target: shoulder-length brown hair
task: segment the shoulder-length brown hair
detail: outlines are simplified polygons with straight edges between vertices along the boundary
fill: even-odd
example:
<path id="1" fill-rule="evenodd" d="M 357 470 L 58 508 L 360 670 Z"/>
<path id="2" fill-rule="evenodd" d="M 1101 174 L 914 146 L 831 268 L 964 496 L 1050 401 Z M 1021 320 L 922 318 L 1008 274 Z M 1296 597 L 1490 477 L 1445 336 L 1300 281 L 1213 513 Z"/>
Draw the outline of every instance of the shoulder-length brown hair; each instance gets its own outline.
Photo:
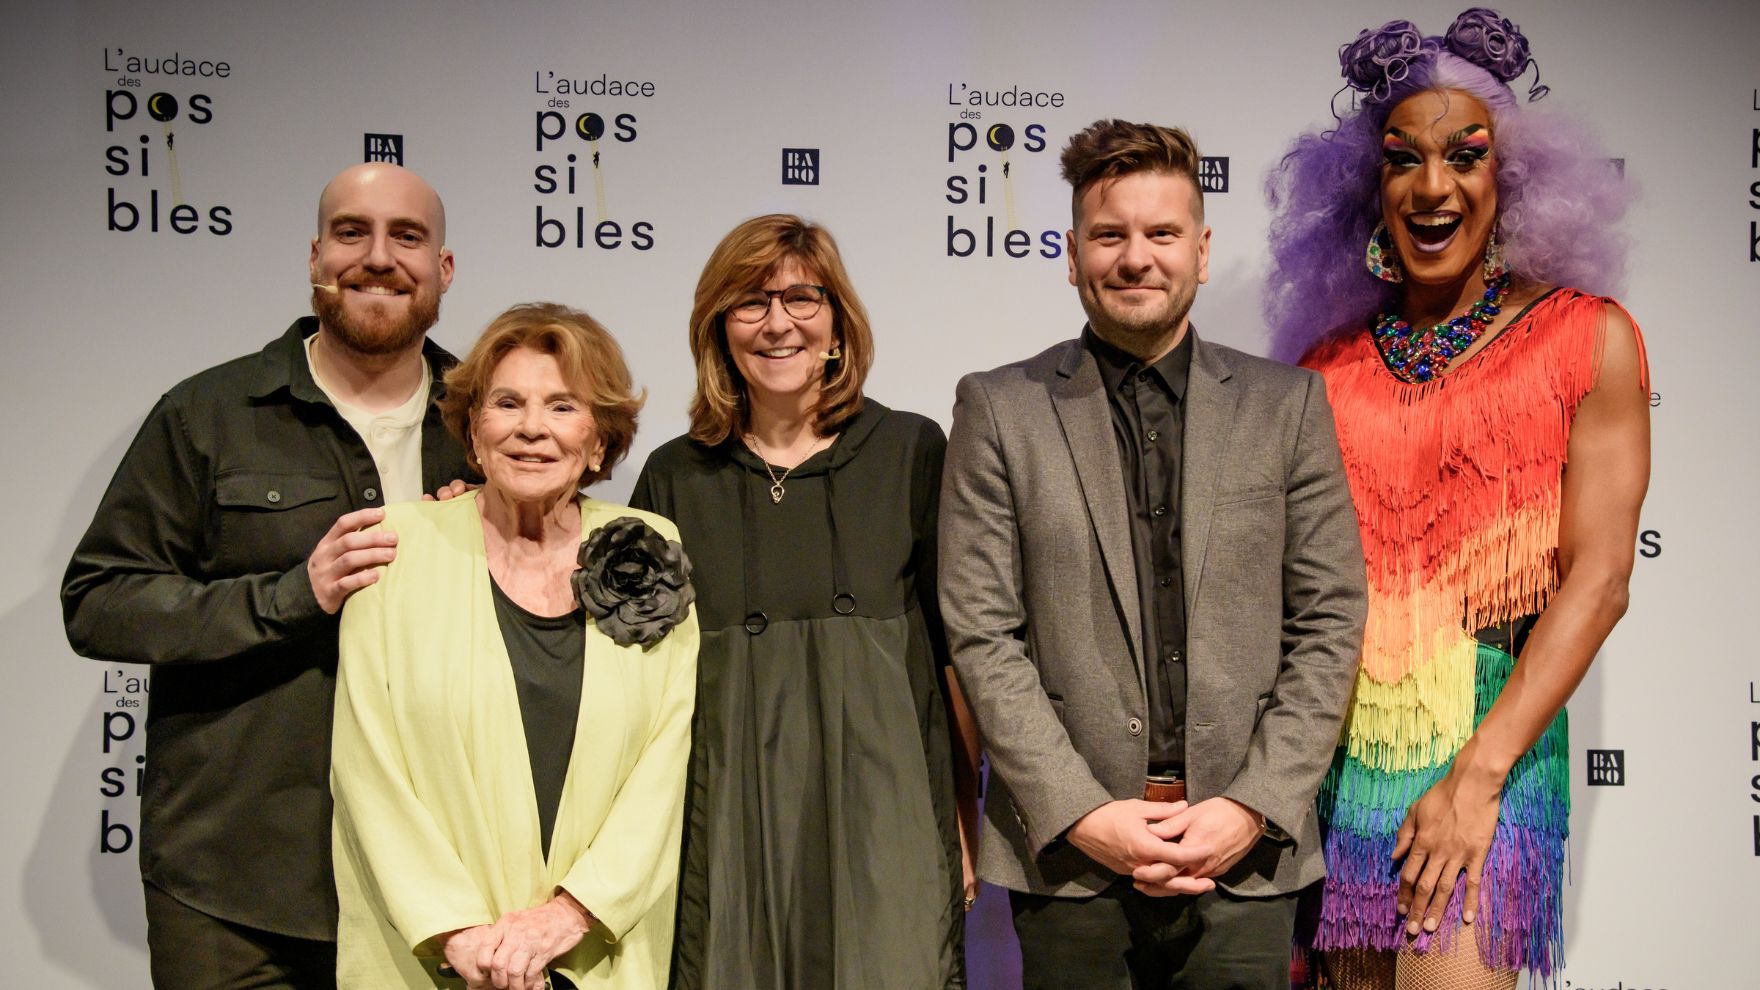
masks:
<path id="1" fill-rule="evenodd" d="M 509 308 L 490 323 L 464 360 L 445 373 L 445 391 L 439 402 L 443 421 L 464 446 L 469 466 L 481 475 L 483 469 L 471 445 L 471 425 L 484 400 L 495 368 L 508 353 L 523 347 L 554 356 L 570 389 L 589 408 L 596 432 L 604 444 L 603 458 L 596 470 L 589 463 L 578 483 L 582 488 L 609 477 L 614 466 L 628 453 L 636 431 L 638 413 L 645 402 L 645 391 L 637 392 L 618 343 L 603 326 L 584 312 L 554 303 L 525 303 Z"/>
<path id="2" fill-rule="evenodd" d="M 815 413 L 817 431 L 827 434 L 839 430 L 861 410 L 863 386 L 874 356 L 869 318 L 850 281 L 833 237 L 825 228 L 790 214 L 770 214 L 743 221 L 721 240 L 706 263 L 696 289 L 690 323 L 690 346 L 697 370 L 697 386 L 690 405 L 690 437 L 709 446 L 719 444 L 735 431 L 749 428 L 746 384 L 734 363 L 726 341 L 725 318 L 736 299 L 757 288 L 786 263 L 792 260 L 824 284 L 834 315 L 834 339 L 841 347 L 841 357 L 826 362 L 824 380 Z"/>

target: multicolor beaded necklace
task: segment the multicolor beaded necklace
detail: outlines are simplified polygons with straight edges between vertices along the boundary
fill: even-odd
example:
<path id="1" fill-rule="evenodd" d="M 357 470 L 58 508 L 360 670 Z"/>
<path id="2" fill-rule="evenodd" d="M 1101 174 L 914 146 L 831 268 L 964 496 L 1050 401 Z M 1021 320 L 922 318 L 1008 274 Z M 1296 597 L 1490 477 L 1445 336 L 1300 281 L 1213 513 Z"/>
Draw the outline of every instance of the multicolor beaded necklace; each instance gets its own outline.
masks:
<path id="1" fill-rule="evenodd" d="M 1510 275 L 1504 271 L 1488 282 L 1482 298 L 1474 303 L 1466 314 L 1421 330 L 1415 330 L 1395 313 L 1383 314 L 1372 331 L 1372 337 L 1390 371 L 1400 380 L 1410 383 L 1428 382 L 1444 370 L 1451 359 L 1469 348 L 1498 314 L 1511 283 Z"/>

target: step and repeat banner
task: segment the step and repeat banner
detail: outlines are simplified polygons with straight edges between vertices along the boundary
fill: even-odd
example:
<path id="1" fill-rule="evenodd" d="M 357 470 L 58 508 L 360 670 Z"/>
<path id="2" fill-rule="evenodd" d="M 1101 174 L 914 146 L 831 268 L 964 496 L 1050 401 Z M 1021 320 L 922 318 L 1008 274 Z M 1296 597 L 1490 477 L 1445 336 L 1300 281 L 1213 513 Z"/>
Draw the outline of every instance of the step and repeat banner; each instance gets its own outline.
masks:
<path id="1" fill-rule="evenodd" d="M 1069 135 L 1102 115 L 1185 125 L 1201 144 L 1214 254 L 1193 318 L 1208 338 L 1266 352 L 1258 304 L 1266 265 L 1263 176 L 1296 132 L 1328 122 L 1339 48 L 1361 28 L 1402 16 L 1436 34 L 1461 10 L 1461 2 L 1158 2 L 1095 4 L 899 0 L 892 3 L 331 2 L 153 4 L 69 0 L 7 4 L 0 70 L 10 121 L 3 145 L 0 374 L 11 482 L 0 489 L 1 798 L 0 949 L 8 986 L 125 989 L 148 986 L 135 846 L 149 672 L 73 656 L 62 633 L 57 594 L 62 571 L 128 441 L 157 395 L 188 374 L 261 346 L 307 308 L 306 262 L 320 187 L 339 169 L 363 159 L 402 161 L 444 196 L 458 272 L 434 336 L 462 354 L 491 316 L 516 301 L 555 300 L 591 311 L 616 333 L 650 398 L 631 460 L 597 493 L 621 500 L 648 451 L 683 430 L 692 377 L 685 330 L 695 279 L 712 245 L 741 218 L 772 211 L 802 212 L 834 231 L 877 330 L 872 396 L 948 423 L 957 377 L 1034 353 L 1080 329 L 1082 311 L 1066 278 L 1069 199 L 1056 159 Z M 1684 990 L 1756 986 L 1753 934 L 1760 929 L 1760 665 L 1751 646 L 1760 419 L 1760 20 L 1746 2 L 1528 1 L 1504 9 L 1530 37 L 1553 103 L 1589 119 L 1621 162 L 1636 201 L 1624 227 L 1633 260 L 1623 299 L 1647 331 L 1653 374 L 1654 477 L 1642 521 L 1631 607 L 1571 704 L 1573 797 L 1564 988 Z M 987 890 L 971 924 L 974 985 L 1002 989 L 1018 981 L 1004 897 Z"/>

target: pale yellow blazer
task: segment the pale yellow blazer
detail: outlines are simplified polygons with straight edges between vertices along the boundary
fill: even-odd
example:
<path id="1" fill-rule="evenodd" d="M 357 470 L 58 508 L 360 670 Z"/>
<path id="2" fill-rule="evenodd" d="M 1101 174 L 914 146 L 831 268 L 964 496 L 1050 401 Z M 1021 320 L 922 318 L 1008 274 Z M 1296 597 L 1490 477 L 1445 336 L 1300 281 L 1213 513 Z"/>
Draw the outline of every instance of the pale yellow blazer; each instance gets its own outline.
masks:
<path id="1" fill-rule="evenodd" d="M 398 534 L 397 557 L 374 584 L 351 595 L 343 612 L 331 783 L 336 805 L 333 844 L 340 910 L 338 980 L 343 990 L 463 986 L 434 976 L 440 957 L 430 938 L 540 904 L 563 887 L 591 911 L 600 924 L 553 965 L 582 987 L 662 988 L 666 982 L 673 932 L 682 807 L 695 689 L 698 631 L 695 611 L 653 648 L 619 647 L 588 620 L 582 693 L 574 744 L 547 860 L 542 855 L 536 801 L 516 690 L 494 607 L 477 500 L 474 493 L 447 501 L 388 505 L 384 525 Z M 582 497 L 582 535 L 621 516 L 634 516 L 676 541 L 674 524 L 654 514 Z"/>

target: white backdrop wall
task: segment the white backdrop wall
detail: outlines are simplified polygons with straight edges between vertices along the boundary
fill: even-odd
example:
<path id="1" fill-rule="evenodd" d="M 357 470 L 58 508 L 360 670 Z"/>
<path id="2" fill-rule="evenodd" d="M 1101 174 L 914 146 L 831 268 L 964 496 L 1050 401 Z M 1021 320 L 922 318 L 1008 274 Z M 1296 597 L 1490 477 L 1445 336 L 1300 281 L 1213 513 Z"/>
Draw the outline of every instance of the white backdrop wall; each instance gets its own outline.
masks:
<path id="1" fill-rule="evenodd" d="M 1215 254 L 1193 318 L 1207 337 L 1263 352 L 1258 299 L 1266 263 L 1262 175 L 1295 132 L 1327 121 L 1339 44 L 1396 15 L 1437 33 L 1466 0 L 1085 4 L 899 0 L 893 4 L 469 2 L 138 3 L 6 3 L 0 81 L 13 120 L 1 149 L 0 373 L 12 483 L 0 489 L 7 566 L 0 568 L 0 746 L 6 813 L 0 827 L 0 983 L 46 988 L 147 987 L 134 840 L 145 671 L 75 658 L 60 631 L 59 576 L 127 442 L 156 396 L 185 375 L 260 346 L 306 308 L 305 261 L 321 184 L 366 153 L 366 134 L 401 135 L 403 157 L 445 196 L 458 272 L 435 337 L 461 353 L 491 316 L 512 302 L 550 298 L 590 310 L 617 333 L 651 398 L 632 459 L 599 494 L 621 499 L 648 450 L 682 430 L 691 380 L 685 329 L 695 278 L 713 243 L 740 218 L 779 209 L 809 214 L 835 231 L 878 330 L 873 396 L 948 421 L 956 377 L 1027 355 L 1078 330 L 1082 314 L 1064 275 L 1068 196 L 1054 158 L 1070 133 L 1101 115 L 1183 124 L 1228 170 L 1207 201 Z M 1654 469 L 1630 610 L 1572 704 L 1574 824 L 1563 985 L 1579 990 L 1755 987 L 1756 880 L 1760 875 L 1760 667 L 1747 644 L 1760 408 L 1750 388 L 1760 357 L 1760 20 L 1748 3 L 1528 2 L 1505 9 L 1533 39 L 1551 98 L 1594 122 L 1641 197 L 1627 221 L 1635 249 L 1625 301 L 1647 330 L 1654 378 Z M 979 905 L 977 986 L 1011 986 L 1004 901 L 992 892 Z M 817 149 L 814 184 L 784 184 L 784 149 Z M 1616 786 L 1590 786 L 1589 750 L 1620 750 Z M 589 112 L 606 124 L 597 143 L 571 130 Z M 1013 132 L 1006 153 L 985 143 L 997 124 Z"/>

